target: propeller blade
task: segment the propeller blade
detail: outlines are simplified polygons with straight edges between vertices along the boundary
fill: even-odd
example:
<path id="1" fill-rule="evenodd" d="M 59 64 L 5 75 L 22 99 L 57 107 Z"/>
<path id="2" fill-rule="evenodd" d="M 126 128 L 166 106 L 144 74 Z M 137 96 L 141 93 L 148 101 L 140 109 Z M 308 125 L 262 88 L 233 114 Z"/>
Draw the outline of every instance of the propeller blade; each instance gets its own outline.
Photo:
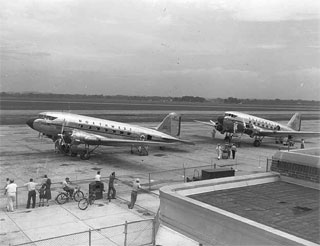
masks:
<path id="1" fill-rule="evenodd" d="M 65 125 L 65 120 L 64 118 L 62 125 L 61 132 L 61 136 L 63 134 Z"/>

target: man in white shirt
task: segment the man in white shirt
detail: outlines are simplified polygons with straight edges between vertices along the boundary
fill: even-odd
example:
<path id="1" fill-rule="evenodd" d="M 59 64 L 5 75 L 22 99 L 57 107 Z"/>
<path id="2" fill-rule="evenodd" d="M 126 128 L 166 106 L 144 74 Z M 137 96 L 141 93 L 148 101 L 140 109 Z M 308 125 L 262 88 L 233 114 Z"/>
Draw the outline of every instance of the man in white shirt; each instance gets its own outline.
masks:
<path id="1" fill-rule="evenodd" d="M 74 188 L 71 186 L 71 182 L 69 178 L 67 176 L 63 182 L 62 181 L 63 189 L 64 190 L 69 193 L 71 198 L 72 198 L 74 192 Z"/>
<path id="2" fill-rule="evenodd" d="M 129 205 L 128 203 L 128 208 L 131 209 L 134 207 L 137 197 L 138 190 L 141 188 L 140 181 L 138 177 L 133 184 L 131 195 L 131 201 Z"/>
<path id="3" fill-rule="evenodd" d="M 6 188 L 7 199 L 8 203 L 7 207 L 7 211 L 12 212 L 14 211 L 14 203 L 16 199 L 16 194 L 17 186 L 14 182 L 14 180 L 10 180 L 10 183 L 6 186 L 5 190 Z"/>
<path id="4" fill-rule="evenodd" d="M 30 207 L 30 202 L 32 198 L 32 208 L 35 208 L 36 200 L 36 187 L 37 183 L 33 182 L 33 180 L 31 177 L 30 180 L 28 183 L 24 184 L 24 186 L 27 186 L 28 190 L 28 197 L 27 204 L 26 208 L 29 209 Z"/>
<path id="5" fill-rule="evenodd" d="M 95 177 L 95 181 L 102 181 L 100 180 L 101 178 L 100 171 L 98 171 Z"/>

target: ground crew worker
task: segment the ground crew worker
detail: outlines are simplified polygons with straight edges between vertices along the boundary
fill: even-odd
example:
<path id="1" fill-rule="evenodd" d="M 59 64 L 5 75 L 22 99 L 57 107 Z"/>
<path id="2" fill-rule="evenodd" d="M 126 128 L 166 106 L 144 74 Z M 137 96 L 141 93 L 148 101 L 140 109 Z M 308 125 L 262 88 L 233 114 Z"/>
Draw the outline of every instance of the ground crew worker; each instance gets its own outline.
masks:
<path id="1" fill-rule="evenodd" d="M 108 191 L 108 192 L 107 196 L 109 200 L 111 199 L 115 199 L 116 197 L 116 191 L 114 187 L 115 173 L 116 172 L 112 172 L 109 178 Z M 111 193 L 112 191 L 112 195 L 111 197 Z"/>
<path id="2" fill-rule="evenodd" d="M 216 148 L 218 156 L 218 160 L 220 160 L 222 155 L 222 149 L 220 144 L 218 144 Z"/>
<path id="3" fill-rule="evenodd" d="M 305 147 L 304 139 L 301 139 L 301 149 L 304 149 Z"/>
<path id="4" fill-rule="evenodd" d="M 232 154 L 232 158 L 235 159 L 235 154 L 236 156 L 237 149 L 235 144 L 234 143 L 231 147 Z"/>

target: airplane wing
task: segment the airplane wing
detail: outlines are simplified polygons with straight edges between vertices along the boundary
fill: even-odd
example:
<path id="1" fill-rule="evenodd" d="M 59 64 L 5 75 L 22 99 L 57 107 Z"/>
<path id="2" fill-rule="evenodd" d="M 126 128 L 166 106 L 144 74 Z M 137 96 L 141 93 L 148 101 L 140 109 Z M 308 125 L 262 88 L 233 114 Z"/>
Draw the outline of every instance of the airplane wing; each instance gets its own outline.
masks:
<path id="1" fill-rule="evenodd" d="M 318 137 L 320 136 L 320 132 L 299 131 L 286 131 L 268 130 L 260 128 L 256 128 L 254 129 L 254 133 L 253 135 L 263 136 L 272 137 L 286 137 L 290 136 L 297 137 Z"/>
<path id="2" fill-rule="evenodd" d="M 95 134 L 88 133 L 83 131 L 75 130 L 73 130 L 71 135 L 70 137 L 73 144 L 83 144 L 94 145 L 115 146 L 119 146 L 138 145 L 159 146 L 170 145 L 177 144 L 174 142 L 148 141 L 138 140 L 136 140 L 116 138 L 110 138 Z M 181 140 L 182 143 L 185 140 Z M 179 140 L 181 139 L 176 139 Z"/>
<path id="3" fill-rule="evenodd" d="M 216 123 L 210 120 L 210 122 L 206 122 L 195 120 L 193 121 L 206 125 L 214 127 L 216 127 Z"/>

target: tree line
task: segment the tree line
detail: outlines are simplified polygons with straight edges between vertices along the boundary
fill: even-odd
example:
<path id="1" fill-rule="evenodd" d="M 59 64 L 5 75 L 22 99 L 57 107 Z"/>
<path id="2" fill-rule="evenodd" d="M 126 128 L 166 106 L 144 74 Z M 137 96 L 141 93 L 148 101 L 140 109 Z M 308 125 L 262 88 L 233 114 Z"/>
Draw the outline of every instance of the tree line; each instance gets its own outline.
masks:
<path id="1" fill-rule="evenodd" d="M 101 101 L 105 100 L 124 101 L 134 101 L 157 102 L 178 102 L 201 103 L 230 104 L 271 104 L 275 105 L 284 104 L 289 104 L 300 105 L 298 104 L 320 106 L 320 101 L 310 100 L 293 99 L 289 100 L 279 99 L 244 99 L 232 97 L 224 98 L 207 98 L 196 96 L 169 97 L 153 96 L 139 96 L 117 95 L 105 95 L 101 94 L 97 95 L 77 94 L 61 94 L 49 93 L 27 92 L 20 93 L 18 92 L 0 92 L 0 98 L 5 99 L 23 98 L 24 99 L 48 99 L 52 100 L 69 99 L 76 100 L 74 99 L 89 100 L 95 100 Z"/>

